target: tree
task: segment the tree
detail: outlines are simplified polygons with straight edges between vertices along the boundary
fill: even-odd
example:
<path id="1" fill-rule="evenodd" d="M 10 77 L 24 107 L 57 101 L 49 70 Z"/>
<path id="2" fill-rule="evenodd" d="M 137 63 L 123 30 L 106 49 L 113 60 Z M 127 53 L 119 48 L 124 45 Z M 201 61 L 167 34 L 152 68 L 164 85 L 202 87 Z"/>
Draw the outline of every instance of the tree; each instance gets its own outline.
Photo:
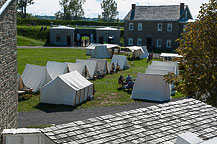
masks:
<path id="1" fill-rule="evenodd" d="M 197 20 L 195 22 L 188 24 L 186 30 L 177 41 L 179 42 L 179 46 L 177 52 L 183 56 L 180 63 L 184 67 L 184 71 L 178 76 L 173 75 L 175 74 L 170 74 L 166 76 L 167 82 L 174 82 L 178 85 L 177 88 L 178 90 L 187 96 L 192 96 L 197 99 L 201 100 L 213 105 L 217 106 L 217 39 L 216 41 L 217 35 L 217 15 L 216 11 L 217 7 L 217 0 L 210 0 L 208 4 L 203 4 L 201 7 L 200 13 Z"/>
<path id="2" fill-rule="evenodd" d="M 102 13 L 102 17 L 104 21 L 109 22 L 113 21 L 115 18 L 119 13 L 117 10 L 117 2 L 116 4 L 115 0 L 103 0 L 101 4 L 101 7 L 103 11 Z"/>
<path id="3" fill-rule="evenodd" d="M 77 20 L 82 18 L 84 14 L 84 10 L 83 10 L 82 6 L 85 2 L 87 0 L 60 0 L 59 4 L 61 5 L 62 9 L 62 11 L 59 11 L 55 14 L 57 19 L 68 20 Z"/>
<path id="4" fill-rule="evenodd" d="M 22 18 L 26 18 L 26 14 L 27 14 L 26 10 L 27 6 L 34 4 L 34 1 L 32 0 L 18 0 L 17 3 L 17 9 L 21 11 L 21 16 Z"/>

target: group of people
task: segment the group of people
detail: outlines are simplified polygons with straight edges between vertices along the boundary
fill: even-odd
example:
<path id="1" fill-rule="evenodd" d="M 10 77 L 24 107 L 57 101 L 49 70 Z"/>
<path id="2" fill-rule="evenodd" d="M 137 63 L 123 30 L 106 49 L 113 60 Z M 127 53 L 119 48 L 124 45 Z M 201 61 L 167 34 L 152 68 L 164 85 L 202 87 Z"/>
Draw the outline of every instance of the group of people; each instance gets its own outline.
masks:
<path id="1" fill-rule="evenodd" d="M 125 89 L 129 89 L 133 88 L 134 84 L 134 80 L 128 73 L 128 77 L 127 75 L 126 80 L 123 75 L 120 75 L 119 79 L 118 80 L 119 85 L 120 85 Z"/>

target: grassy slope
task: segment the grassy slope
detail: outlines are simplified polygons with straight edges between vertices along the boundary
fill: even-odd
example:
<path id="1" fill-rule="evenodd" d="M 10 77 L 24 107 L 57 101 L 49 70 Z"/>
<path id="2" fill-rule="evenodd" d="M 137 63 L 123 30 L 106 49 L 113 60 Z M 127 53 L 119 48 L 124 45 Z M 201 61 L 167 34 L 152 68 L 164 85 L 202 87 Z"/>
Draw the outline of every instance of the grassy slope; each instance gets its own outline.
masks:
<path id="1" fill-rule="evenodd" d="M 128 91 L 124 91 L 119 89 L 117 79 L 122 73 L 125 77 L 129 74 L 135 78 L 138 72 L 144 72 L 148 65 L 146 62 L 146 59 L 143 60 L 139 60 L 129 61 L 130 64 L 134 63 L 130 69 L 118 72 L 117 74 L 107 74 L 104 78 L 95 80 L 96 81 L 90 81 L 94 83 L 96 91 L 94 100 L 87 102 L 77 107 L 79 108 L 96 107 L 107 106 L 122 105 L 132 103 L 136 101 L 130 99 L 131 93 Z M 70 62 L 75 62 L 76 58 L 81 59 L 86 59 L 89 57 L 85 55 L 85 50 L 71 49 L 18 49 L 18 73 L 22 73 L 24 69 L 26 64 L 32 64 L 44 66 L 46 65 L 47 61 Z M 48 110 L 50 109 L 60 111 L 66 108 L 72 108 L 72 107 L 60 105 L 39 104 L 39 95 L 33 95 L 30 99 L 30 95 L 25 95 L 23 100 L 19 102 L 18 110 L 21 111 Z M 110 61 L 111 59 L 107 60 Z"/>
<path id="2" fill-rule="evenodd" d="M 44 40 L 38 40 L 26 37 L 22 36 L 19 36 L 18 34 L 17 39 L 17 45 L 20 46 L 43 46 L 44 45 L 46 41 Z"/>

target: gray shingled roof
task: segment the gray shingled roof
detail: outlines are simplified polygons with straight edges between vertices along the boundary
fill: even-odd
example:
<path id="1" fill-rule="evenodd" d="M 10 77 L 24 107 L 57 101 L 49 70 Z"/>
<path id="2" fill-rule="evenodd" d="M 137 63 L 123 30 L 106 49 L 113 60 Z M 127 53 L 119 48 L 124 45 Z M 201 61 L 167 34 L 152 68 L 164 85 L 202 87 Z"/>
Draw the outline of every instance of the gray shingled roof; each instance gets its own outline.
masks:
<path id="1" fill-rule="evenodd" d="M 164 6 L 136 6 L 135 11 L 135 12 L 134 16 L 130 16 L 133 15 L 130 13 L 134 13 L 132 10 L 127 14 L 124 20 L 166 20 L 175 21 L 179 20 L 180 16 L 180 5 L 166 5 Z"/>
<path id="2" fill-rule="evenodd" d="M 174 142 L 178 134 L 185 132 L 191 132 L 197 134 L 201 138 L 205 140 L 215 137 L 217 137 L 217 109 L 211 106 L 196 100 L 192 99 L 187 99 L 178 101 L 166 103 L 167 104 L 161 104 L 154 106 L 118 113 L 111 115 L 102 116 L 81 121 L 76 121 L 71 123 L 60 125 L 54 126 L 49 128 L 41 129 L 42 133 L 43 133 L 56 143 L 60 144 L 65 143 L 69 144 L 72 143 L 74 144 L 79 143 L 90 143 L 94 144 L 105 143 L 140 143 L 169 144 Z"/>

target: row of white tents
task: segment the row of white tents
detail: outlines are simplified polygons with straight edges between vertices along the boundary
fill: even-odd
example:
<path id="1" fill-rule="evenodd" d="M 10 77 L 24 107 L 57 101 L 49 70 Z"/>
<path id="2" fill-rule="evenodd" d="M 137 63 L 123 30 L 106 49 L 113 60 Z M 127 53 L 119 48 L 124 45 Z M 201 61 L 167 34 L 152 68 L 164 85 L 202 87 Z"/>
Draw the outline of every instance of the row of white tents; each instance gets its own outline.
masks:
<path id="1" fill-rule="evenodd" d="M 46 103 L 59 104 L 63 104 L 76 105 L 83 102 L 87 100 L 88 96 L 93 95 L 93 84 L 86 79 L 92 79 L 96 77 L 102 76 L 111 72 L 112 68 L 121 70 L 129 68 L 129 65 L 126 57 L 122 56 L 114 55 L 111 63 L 108 63 L 107 60 L 101 59 L 93 59 L 93 58 L 86 60 L 81 60 L 77 59 L 75 63 L 71 63 L 65 62 L 65 63 L 49 61 L 47 62 L 46 66 L 40 66 L 27 64 L 21 77 L 19 77 L 19 88 L 21 89 L 25 86 L 33 89 L 32 92 L 38 92 L 40 89 L 40 102 Z"/>
<path id="2" fill-rule="evenodd" d="M 170 100 L 171 98 L 172 88 L 173 90 L 174 86 L 173 84 L 168 84 L 164 79 L 164 75 L 168 74 L 170 72 L 177 74 L 178 74 L 178 67 L 177 62 L 166 62 L 156 61 L 152 61 L 152 64 L 148 66 L 145 73 L 138 73 L 136 79 L 132 93 L 131 98 L 136 99 L 146 100 L 155 101 L 161 102 Z"/>
<path id="3" fill-rule="evenodd" d="M 111 58 L 113 55 L 112 49 L 117 48 L 119 48 L 119 46 L 114 44 L 99 44 L 91 43 L 86 49 L 86 55 L 88 55 L 92 57 L 93 58 Z M 149 54 L 147 50 L 146 46 L 131 46 L 129 47 L 125 47 L 128 49 L 132 52 L 133 52 L 133 57 L 141 59 L 147 58 Z"/>

